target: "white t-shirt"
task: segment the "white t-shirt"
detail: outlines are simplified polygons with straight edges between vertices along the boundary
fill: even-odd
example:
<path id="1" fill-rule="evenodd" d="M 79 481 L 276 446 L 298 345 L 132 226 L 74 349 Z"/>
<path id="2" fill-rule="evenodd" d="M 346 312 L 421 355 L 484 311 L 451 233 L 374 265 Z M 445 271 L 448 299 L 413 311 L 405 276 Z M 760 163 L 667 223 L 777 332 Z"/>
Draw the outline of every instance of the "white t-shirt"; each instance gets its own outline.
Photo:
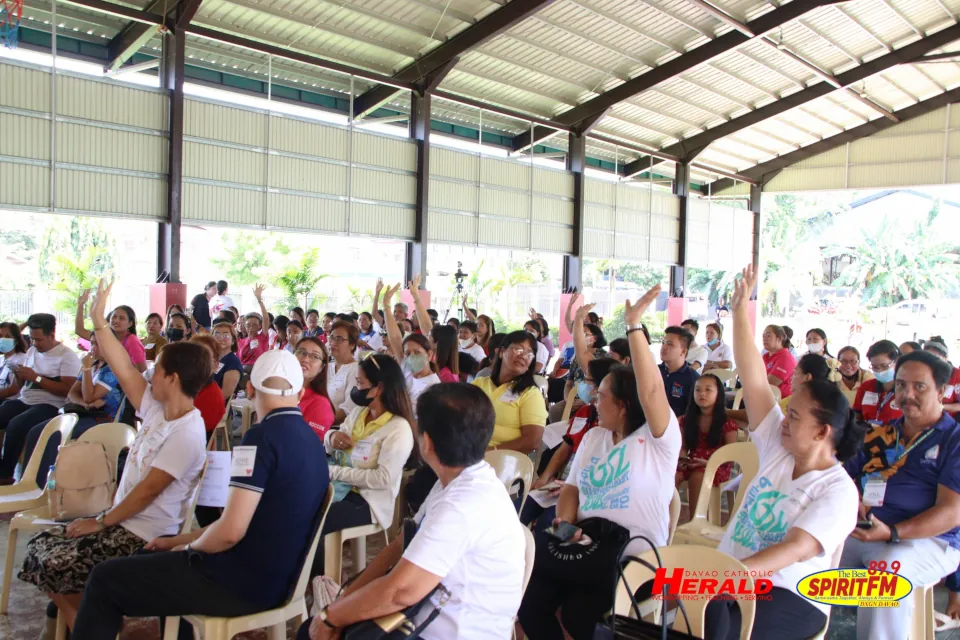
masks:
<path id="1" fill-rule="evenodd" d="M 689 348 L 686 361 L 690 366 L 695 362 L 700 362 L 700 370 L 702 370 L 703 366 L 708 360 L 708 351 L 703 345 L 693 345 Z"/>
<path id="2" fill-rule="evenodd" d="M 35 346 L 31 346 L 26 353 L 23 365 L 33 369 L 39 375 L 50 378 L 78 377 L 81 369 L 81 362 L 77 354 L 60 342 L 57 346 L 45 352 L 38 352 Z M 20 400 L 27 405 L 38 405 L 42 404 L 51 405 L 61 409 L 67 402 L 66 396 L 58 396 L 43 389 L 33 381 L 25 381 L 20 393 Z"/>
<path id="3" fill-rule="evenodd" d="M 516 511 L 503 484 L 489 464 L 481 462 L 464 469 L 446 488 L 436 483 L 415 517 L 419 530 L 403 555 L 406 560 L 439 577 L 452 596 L 423 634 L 424 640 L 506 640 L 512 637 L 513 622 L 521 601 L 525 558 L 525 539 Z M 419 622 L 430 612 L 420 613 Z"/>
<path id="4" fill-rule="evenodd" d="M 209 309 L 211 317 L 214 318 L 219 314 L 221 310 L 231 307 L 236 307 L 234 301 L 227 295 L 221 295 L 217 294 L 209 301 Z"/>
<path id="5" fill-rule="evenodd" d="M 721 341 L 714 350 L 707 349 L 707 361 L 712 362 L 727 361 L 733 363 L 734 360 L 732 348 L 727 344 Z"/>
<path id="6" fill-rule="evenodd" d="M 543 374 L 549 359 L 549 352 L 545 345 L 539 342 L 537 344 L 536 360 L 538 372 Z M 543 368 L 541 369 L 540 364 Z"/>
<path id="7" fill-rule="evenodd" d="M 616 523 L 628 529 L 631 535 L 643 535 L 649 538 L 658 546 L 665 546 L 668 540 L 670 516 L 669 509 L 674 494 L 674 479 L 682 444 L 682 437 L 677 417 L 670 411 L 670 423 L 661 438 L 654 438 L 647 423 L 614 446 L 612 431 L 602 428 L 591 429 L 583 438 L 571 465 L 567 481 L 576 484 L 579 492 L 578 520 L 591 517 L 599 517 Z M 644 541 L 636 540 L 628 548 L 629 553 L 639 553 L 649 547 Z"/>
<path id="8" fill-rule="evenodd" d="M 383 339 L 380 334 L 376 324 L 374 324 L 370 335 L 365 336 L 361 334 L 360 339 L 366 342 L 370 351 L 379 352 L 383 347 Z M 359 352 L 360 348 L 358 347 L 357 351 Z"/>
<path id="9" fill-rule="evenodd" d="M 772 578 L 773 585 L 795 592 L 801 579 L 813 573 L 832 568 L 832 555 L 855 528 L 858 515 L 859 494 L 855 485 L 840 463 L 824 471 L 811 471 L 793 480 L 794 458 L 781 444 L 781 427 L 783 412 L 775 403 L 773 408 L 750 436 L 757 448 L 760 465 L 759 472 L 747 488 L 739 509 L 731 519 L 718 549 L 727 554 L 741 560 L 782 541 L 790 528 L 799 527 L 819 541 L 824 550 L 822 554 L 804 562 L 795 563 L 777 572 Z M 829 606 L 813 602 L 823 612 L 829 612 Z"/>
<path id="10" fill-rule="evenodd" d="M 5 389 L 13 385 L 15 381 L 15 374 L 13 370 L 9 365 L 23 365 L 26 361 L 26 354 L 14 352 L 7 356 L 0 355 L 0 389 Z"/>
<path id="11" fill-rule="evenodd" d="M 481 346 L 475 343 L 474 343 L 467 349 L 460 347 L 459 352 L 468 354 L 474 358 L 479 365 L 486 358 L 486 354 Z M 541 344 L 541 348 L 545 349 Z"/>
<path id="12" fill-rule="evenodd" d="M 434 373 L 419 379 L 409 372 L 404 368 L 404 372 L 406 387 L 412 406 L 414 412 L 414 416 L 416 416 L 417 401 L 420 395 L 430 387 L 436 384 L 440 384 L 441 381 L 438 375 Z"/>
<path id="13" fill-rule="evenodd" d="M 178 534 L 193 498 L 199 476 L 206 459 L 206 437 L 203 419 L 199 410 L 194 409 L 177 420 L 167 421 L 164 417 L 164 408 L 152 395 L 152 388 L 148 385 L 144 392 L 137 415 L 141 418 L 143 424 L 130 450 L 113 504 L 118 505 L 147 475 L 152 467 L 173 475 L 174 481 L 142 511 L 121 523 L 125 529 L 148 542 L 158 536 Z"/>
<path id="14" fill-rule="evenodd" d="M 356 406 L 350 399 L 350 391 L 357 385 L 358 367 L 357 361 L 340 366 L 334 359 L 328 365 L 327 388 L 329 397 L 335 413 L 340 408 L 348 415 Z"/>

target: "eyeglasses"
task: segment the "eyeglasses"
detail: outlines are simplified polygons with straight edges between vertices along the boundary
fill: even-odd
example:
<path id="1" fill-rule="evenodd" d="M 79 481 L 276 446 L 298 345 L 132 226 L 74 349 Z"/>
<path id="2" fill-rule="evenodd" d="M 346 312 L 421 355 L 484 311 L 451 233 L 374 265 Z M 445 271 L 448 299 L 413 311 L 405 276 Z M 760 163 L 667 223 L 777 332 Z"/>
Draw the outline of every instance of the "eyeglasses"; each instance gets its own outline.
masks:
<path id="1" fill-rule="evenodd" d="M 338 344 L 342 342 L 346 342 L 349 340 L 348 339 L 341 336 L 338 336 L 332 335 L 328 337 L 328 342 Z"/>
<path id="2" fill-rule="evenodd" d="M 879 365 L 872 365 L 871 370 L 875 372 L 883 372 L 889 370 L 893 365 L 894 367 L 894 362 L 890 362 L 885 364 Z"/>
<path id="3" fill-rule="evenodd" d="M 312 360 L 316 362 L 323 362 L 325 359 L 323 355 L 318 353 L 312 352 L 306 350 L 301 348 L 294 351 L 294 355 L 300 358 L 306 358 Z"/>
<path id="4" fill-rule="evenodd" d="M 518 345 L 508 348 L 517 356 L 523 358 L 528 358 L 534 356 L 533 352 L 526 349 L 523 346 Z"/>
<path id="5" fill-rule="evenodd" d="M 841 365 L 848 366 L 859 366 L 859 361 L 858 359 L 850 360 L 840 359 L 839 361 Z"/>

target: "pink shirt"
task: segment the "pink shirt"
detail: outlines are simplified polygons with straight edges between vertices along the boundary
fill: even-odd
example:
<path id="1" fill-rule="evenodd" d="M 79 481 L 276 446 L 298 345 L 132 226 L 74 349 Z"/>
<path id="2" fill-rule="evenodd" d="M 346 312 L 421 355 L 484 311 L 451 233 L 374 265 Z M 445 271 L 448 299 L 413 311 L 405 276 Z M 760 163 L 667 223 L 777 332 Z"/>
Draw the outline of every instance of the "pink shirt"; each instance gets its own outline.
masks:
<path id="1" fill-rule="evenodd" d="M 122 345 L 129 355 L 132 364 L 137 365 L 146 363 L 146 358 L 145 349 L 141 341 L 136 335 L 128 333 L 122 342 Z"/>
<path id="2" fill-rule="evenodd" d="M 790 396 L 792 392 L 791 383 L 791 377 L 796 366 L 796 362 L 794 356 L 790 353 L 789 349 L 784 348 L 772 354 L 768 352 L 763 355 L 763 360 L 766 366 L 767 374 L 775 376 L 783 381 L 779 387 L 782 399 Z"/>
<path id="3" fill-rule="evenodd" d="M 452 373 L 452 371 L 448 368 L 443 368 L 438 372 L 438 376 L 443 383 L 451 383 L 460 382 L 459 377 Z"/>
<path id="4" fill-rule="evenodd" d="M 304 386 L 304 394 L 299 405 L 304 420 L 315 432 L 322 441 L 326 433 L 333 424 L 335 417 L 332 405 L 329 399 L 313 391 L 309 386 Z"/>
<path id="5" fill-rule="evenodd" d="M 259 357 L 269 349 L 269 337 L 262 332 L 254 336 L 241 339 L 238 342 L 239 351 L 238 354 L 243 365 L 253 365 Z"/>

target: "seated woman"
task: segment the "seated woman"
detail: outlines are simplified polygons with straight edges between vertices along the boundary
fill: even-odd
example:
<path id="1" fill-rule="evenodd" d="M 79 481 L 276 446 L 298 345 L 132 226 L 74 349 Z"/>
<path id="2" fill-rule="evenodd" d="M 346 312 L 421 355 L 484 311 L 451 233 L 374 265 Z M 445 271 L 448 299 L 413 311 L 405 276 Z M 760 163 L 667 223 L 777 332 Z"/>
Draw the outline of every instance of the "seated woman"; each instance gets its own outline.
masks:
<path id="1" fill-rule="evenodd" d="M 192 336 L 191 323 L 187 316 L 181 313 L 174 313 L 168 319 L 167 326 L 165 333 L 168 344 L 189 340 Z"/>
<path id="2" fill-rule="evenodd" d="M 696 507 L 699 497 L 706 465 L 709 459 L 722 445 L 736 443 L 738 428 L 736 422 L 727 416 L 723 384 L 716 376 L 706 373 L 699 378 L 695 385 L 692 400 L 685 415 L 679 418 L 679 423 L 683 436 L 683 444 L 676 474 L 676 485 L 678 489 L 682 482 L 687 481 L 689 510 L 692 515 Z M 724 464 L 717 471 L 712 486 L 716 487 L 730 480 L 731 464 Z"/>
<path id="3" fill-rule="evenodd" d="M 347 528 L 376 523 L 386 530 L 392 525 L 396 498 L 399 493 L 404 467 L 413 449 L 412 412 L 401 368 L 391 357 L 373 354 L 359 363 L 357 385 L 350 392 L 356 407 L 337 430 L 328 431 L 324 439 L 327 453 L 332 456 L 329 470 L 331 482 L 335 483 L 334 502 L 331 506 L 324 524 L 324 535 Z M 321 573 L 324 560 L 322 549 L 318 549 L 314 565 L 314 573 Z M 329 576 L 337 582 L 341 576 Z"/>
<path id="4" fill-rule="evenodd" d="M 835 373 L 840 365 L 839 361 L 830 353 L 826 333 L 821 329 L 815 328 L 808 331 L 805 338 L 806 340 L 807 352 L 823 356 L 826 360 L 831 369 L 831 381 L 839 380 L 839 374 Z"/>
<path id="5" fill-rule="evenodd" d="M 831 370 L 826 360 L 822 355 L 807 353 L 799 358 L 789 380 L 790 388 L 795 390 L 801 385 L 812 380 L 829 381 Z M 727 417 L 739 423 L 747 424 L 748 419 L 746 409 L 727 410 Z M 785 396 L 778 401 L 781 411 L 786 412 L 792 396 Z"/>
<path id="6" fill-rule="evenodd" d="M 535 373 L 538 375 L 545 375 L 545 369 L 550 357 L 548 350 L 542 342 L 542 327 L 538 321 L 534 320 L 529 320 L 524 325 L 524 330 L 531 334 L 537 340 L 537 350 L 535 356 Z"/>
<path id="7" fill-rule="evenodd" d="M 838 353 L 838 360 L 839 366 L 836 372 L 837 376 L 833 379 L 852 407 L 855 401 L 858 391 L 864 382 L 874 378 L 873 373 L 860 367 L 861 360 L 859 351 L 854 346 L 845 346 Z"/>
<path id="8" fill-rule="evenodd" d="M 448 325 L 434 325 L 430 332 L 431 340 L 436 357 L 437 373 L 443 383 L 459 382 L 459 367 L 457 331 Z"/>
<path id="9" fill-rule="evenodd" d="M 429 340 L 421 334 L 412 334 L 401 340 L 399 325 L 391 313 L 386 316 L 387 331 L 390 338 L 391 354 L 398 362 L 402 363 L 403 374 L 411 406 L 415 406 L 420 395 L 430 387 L 441 382 L 440 378 L 434 371 L 434 353 Z M 387 289 L 384 295 L 383 303 L 386 308 L 392 307 L 392 300 L 399 288 L 399 284 L 394 287 Z M 401 349 L 394 349 L 391 345 L 402 345 Z"/>
<path id="10" fill-rule="evenodd" d="M 494 335 L 487 341 L 488 355 L 481 364 L 481 369 L 476 373 L 475 378 L 488 377 L 492 374 L 493 369 L 502 352 L 502 346 L 507 334 L 500 333 Z"/>
<path id="11" fill-rule="evenodd" d="M 170 318 L 175 314 L 184 314 L 184 309 L 181 305 L 177 304 L 172 304 L 168 306 L 166 313 L 167 322 L 165 323 L 169 325 Z"/>
<path id="12" fill-rule="evenodd" d="M 350 393 L 357 381 L 357 365 L 355 354 L 359 337 L 359 330 L 353 325 L 338 321 L 319 338 L 327 345 L 329 352 L 329 369 L 327 373 L 328 395 L 333 405 L 335 413 L 335 424 L 340 424 L 356 406 L 350 398 Z"/>
<path id="13" fill-rule="evenodd" d="M 585 363 L 594 358 L 599 358 L 607 355 L 604 348 L 607 344 L 603 331 L 597 324 L 588 322 L 591 315 L 596 316 L 591 310 L 594 305 L 590 304 L 578 308 L 571 326 L 575 349 L 575 356 L 571 362 L 567 373 L 564 391 L 564 399 L 554 404 L 549 411 L 550 423 L 558 421 L 563 414 L 566 404 L 566 399 L 575 387 L 585 376 Z M 581 408 L 582 404 L 575 400 L 573 411 L 577 411 Z"/>
<path id="14" fill-rule="evenodd" d="M 768 384 L 779 388 L 781 392 L 781 398 L 789 397 L 792 393 L 790 380 L 796 365 L 796 359 L 791 352 L 792 344 L 784 327 L 777 325 L 767 325 L 762 334 L 762 341 L 765 352 L 762 357 L 767 371 Z"/>
<path id="15" fill-rule="evenodd" d="M 599 385 L 612 369 L 620 365 L 613 358 L 598 358 L 588 363 L 587 376 L 578 385 L 578 396 L 585 404 L 576 414 L 571 416 L 567 430 L 561 443 L 556 448 L 545 453 L 541 462 L 541 468 L 546 465 L 533 484 L 531 489 L 540 489 L 556 480 L 563 482 L 567 479 L 570 463 L 585 435 L 598 424 L 599 419 L 596 407 L 596 396 Z M 538 528 L 549 526 L 555 517 L 555 506 L 544 510 L 535 500 L 528 500 L 524 503 L 520 522 L 526 525 L 539 518 Z"/>
<path id="16" fill-rule="evenodd" d="M 752 637 L 803 640 L 817 634 L 825 624 L 828 606 L 812 602 L 797 594 L 797 585 L 803 577 L 834 567 L 832 556 L 856 525 L 860 500 L 858 490 L 839 462 L 856 453 L 864 431 L 855 421 L 847 401 L 834 384 L 819 379 L 801 384 L 792 397 L 786 414 L 780 410 L 769 387 L 767 368 L 754 345 L 747 307 L 758 278 L 753 265 L 744 268 L 741 280 L 737 280 L 731 306 L 734 327 L 733 346 L 736 365 L 742 384 L 752 437 L 759 455 L 760 467 L 736 513 L 731 518 L 718 549 L 740 560 L 750 571 L 772 576 L 773 588 L 765 599 L 757 601 Z M 706 611 L 705 639 L 729 640 L 740 637 L 740 614 L 735 602 L 722 596 L 709 604 Z M 764 522 L 752 516 L 761 508 L 769 515 Z M 766 520 L 778 523 L 775 531 L 765 524 Z"/>
<path id="17" fill-rule="evenodd" d="M 485 353 L 490 356 L 489 345 L 489 341 L 496 333 L 496 329 L 494 321 L 488 315 L 480 314 L 476 319 L 478 329 L 476 336 L 476 342 L 483 348 Z"/>
<path id="18" fill-rule="evenodd" d="M 569 541 L 578 543 L 584 535 L 597 542 L 606 531 L 625 542 L 631 536 L 644 535 L 658 546 L 666 545 L 669 532 L 669 508 L 674 492 L 673 478 L 682 443 L 679 424 L 667 401 L 663 380 L 639 325 L 644 312 L 660 293 L 659 285 L 650 290 L 635 304 L 626 303 L 624 316 L 631 348 L 632 368 L 618 367 L 607 375 L 598 387 L 596 405 L 600 426 L 589 431 L 583 439 L 571 465 L 569 480 L 560 491 L 554 526 L 564 523 L 578 525 Z M 530 583 L 524 595 L 518 618 L 529 640 L 563 639 L 560 622 L 573 639 L 592 638 L 597 623 L 612 606 L 613 587 L 617 579 L 614 557 L 607 567 L 593 564 L 591 573 L 584 575 L 585 566 L 572 556 L 551 554 L 546 534 L 538 534 L 536 558 Z M 648 546 L 638 539 L 627 546 L 626 553 L 634 555 Z"/>
<path id="19" fill-rule="evenodd" d="M 630 365 L 629 341 L 625 338 L 619 338 L 609 342 L 607 357 L 612 359 L 621 364 Z M 644 326 L 642 330 L 646 338 L 649 334 Z"/>
<path id="20" fill-rule="evenodd" d="M 304 421 L 322 440 L 335 421 L 334 409 L 328 394 L 327 379 L 327 368 L 328 358 L 326 346 L 316 337 L 301 338 L 294 353 L 301 366 L 304 380 L 303 387 L 303 395 L 300 400 L 299 405 Z"/>
<path id="21" fill-rule="evenodd" d="M 460 323 L 458 332 L 459 338 L 459 351 L 470 355 L 479 363 L 486 355 L 482 347 L 476 341 L 477 324 L 472 321 L 464 321 Z"/>
<path id="22" fill-rule="evenodd" d="M 110 313 L 108 321 L 117 338 L 127 352 L 135 368 L 142 373 L 146 370 L 146 356 L 144 347 L 137 335 L 135 313 L 131 307 L 121 304 Z M 89 341 L 94 333 L 85 328 L 84 323 L 85 308 L 89 297 L 89 289 L 84 289 L 78 299 L 74 331 L 79 338 Z"/>
<path id="23" fill-rule="evenodd" d="M 65 527 L 58 527 L 39 534 L 29 542 L 19 578 L 35 585 L 51 597 L 71 628 L 88 575 L 95 565 L 108 559 L 132 555 L 155 537 L 178 534 L 206 458 L 203 421 L 192 400 L 211 377 L 210 358 L 203 346 L 191 343 L 167 345 L 158 359 L 151 384 L 147 382 L 133 365 L 104 316 L 111 285 L 101 282 L 90 315 L 99 344 L 99 352 L 111 369 L 144 422 L 130 450 L 111 509 L 97 516 L 75 520 Z"/>
<path id="24" fill-rule="evenodd" d="M 306 327 L 306 318 L 303 309 L 300 307 L 294 307 L 290 309 L 289 320 L 292 321 L 296 321 L 300 323 L 301 328 Z"/>
<path id="25" fill-rule="evenodd" d="M 441 582 L 450 597 L 420 637 L 426 640 L 511 637 L 517 606 L 523 592 L 524 536 L 504 487 L 484 457 L 485 444 L 492 435 L 494 419 L 491 403 L 478 389 L 465 385 L 434 385 L 419 398 L 418 413 L 421 417 L 415 431 L 419 455 L 440 480 L 414 518 L 419 530 L 404 551 L 402 535 L 393 540 L 335 602 L 301 626 L 297 640 L 328 640 L 339 637 L 344 626 L 397 612 L 425 599 Z"/>
<path id="26" fill-rule="evenodd" d="M 26 363 L 26 356 L 27 346 L 18 325 L 12 322 L 2 322 L 0 326 L 0 402 L 8 398 L 16 397 L 21 390 L 14 369 Z"/>
<path id="27" fill-rule="evenodd" d="M 211 335 L 195 335 L 190 341 L 204 346 L 209 353 L 211 361 L 211 377 L 194 399 L 194 405 L 201 413 L 208 439 L 225 414 L 225 402 L 222 392 L 213 375 L 219 365 L 219 344 Z"/>
<path id="28" fill-rule="evenodd" d="M 707 363 L 704 366 L 704 372 L 716 369 L 731 369 L 733 366 L 733 356 L 731 347 L 723 341 L 723 327 L 718 323 L 709 323 L 706 327 L 705 333 L 707 341 L 705 345 L 707 349 L 708 355 Z"/>
<path id="29" fill-rule="evenodd" d="M 370 351 L 379 352 L 383 345 L 383 340 L 380 335 L 379 326 L 373 320 L 373 316 L 368 312 L 362 312 L 359 316 L 358 323 L 360 330 L 360 339 L 357 346 L 366 351 Z"/>
<path id="30" fill-rule="evenodd" d="M 272 323 L 272 327 L 273 331 L 269 334 L 271 342 L 268 348 L 282 350 L 286 350 L 287 342 L 287 327 L 290 319 L 283 315 L 275 317 Z"/>
<path id="31" fill-rule="evenodd" d="M 225 402 L 233 397 L 243 373 L 243 368 L 237 353 L 238 345 L 235 327 L 230 321 L 226 320 L 214 321 L 211 335 L 217 344 L 218 363 L 214 370 L 213 378 L 220 388 Z"/>
<path id="32" fill-rule="evenodd" d="M 283 349 L 291 353 L 294 353 L 300 340 L 303 338 L 303 326 L 299 321 L 295 320 L 288 321 L 286 332 L 286 343 Z"/>
<path id="33" fill-rule="evenodd" d="M 163 334 L 163 317 L 156 313 L 152 313 L 147 316 L 145 323 L 147 334 L 144 343 L 145 356 L 147 361 L 155 361 L 160 349 L 168 343 Z"/>

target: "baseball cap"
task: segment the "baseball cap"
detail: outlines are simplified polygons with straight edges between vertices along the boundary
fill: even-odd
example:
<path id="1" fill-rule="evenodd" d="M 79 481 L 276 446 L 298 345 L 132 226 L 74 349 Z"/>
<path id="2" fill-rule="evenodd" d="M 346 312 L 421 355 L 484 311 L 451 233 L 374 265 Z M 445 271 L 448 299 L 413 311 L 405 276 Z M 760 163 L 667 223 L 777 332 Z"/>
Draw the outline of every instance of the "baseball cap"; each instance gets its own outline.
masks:
<path id="1" fill-rule="evenodd" d="M 303 386 L 304 379 L 301 365 L 294 355 L 284 350 L 270 350 L 262 354 L 257 360 L 252 369 L 250 381 L 253 387 L 259 392 L 271 395 L 290 396 L 299 394 Z M 285 390 L 269 388 L 262 383 L 269 378 L 281 378 L 290 384 L 291 388 Z"/>

